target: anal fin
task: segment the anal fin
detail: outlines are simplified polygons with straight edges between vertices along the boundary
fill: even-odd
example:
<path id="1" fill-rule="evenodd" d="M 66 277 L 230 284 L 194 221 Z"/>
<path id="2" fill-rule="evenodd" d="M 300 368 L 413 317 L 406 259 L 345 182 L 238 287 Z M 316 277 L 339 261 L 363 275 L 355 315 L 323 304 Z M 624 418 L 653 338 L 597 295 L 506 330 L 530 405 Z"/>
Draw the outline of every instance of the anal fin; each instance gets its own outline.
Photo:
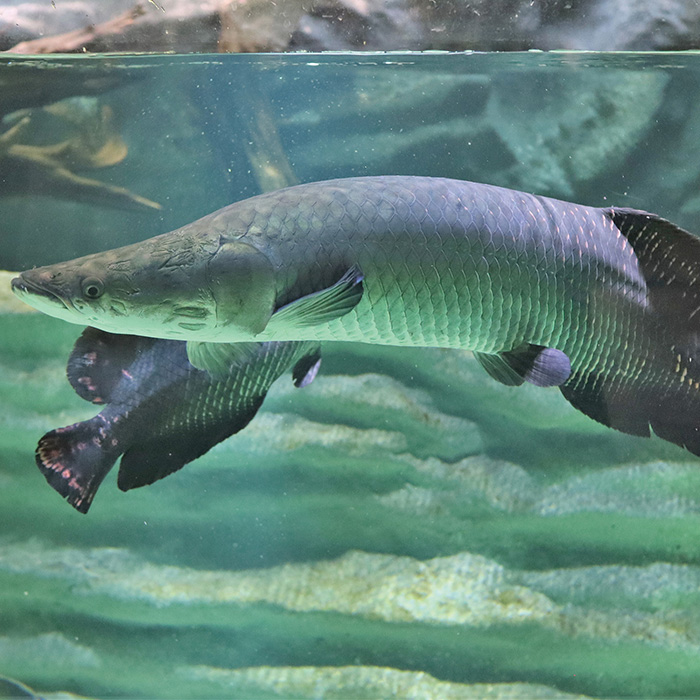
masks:
<path id="1" fill-rule="evenodd" d="M 518 386 L 527 381 L 534 385 L 542 387 L 559 386 L 565 383 L 571 374 L 571 365 L 568 356 L 560 350 L 527 343 L 513 350 L 494 354 L 474 352 L 474 356 L 491 377 L 503 384 L 509 386 Z"/>

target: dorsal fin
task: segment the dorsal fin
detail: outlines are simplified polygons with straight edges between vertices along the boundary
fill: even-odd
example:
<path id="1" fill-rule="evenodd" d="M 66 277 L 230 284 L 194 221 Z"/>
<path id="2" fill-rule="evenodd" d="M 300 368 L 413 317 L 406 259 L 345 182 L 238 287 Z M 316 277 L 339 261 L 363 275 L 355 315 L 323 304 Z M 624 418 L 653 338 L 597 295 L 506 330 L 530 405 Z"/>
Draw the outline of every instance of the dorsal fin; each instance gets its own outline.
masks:
<path id="1" fill-rule="evenodd" d="M 649 298 L 653 311 L 663 315 L 666 323 L 670 323 L 683 329 L 684 333 L 700 332 L 700 239 L 669 221 L 657 215 L 633 209 L 611 208 L 605 211 L 631 245 L 637 257 L 649 291 Z"/>

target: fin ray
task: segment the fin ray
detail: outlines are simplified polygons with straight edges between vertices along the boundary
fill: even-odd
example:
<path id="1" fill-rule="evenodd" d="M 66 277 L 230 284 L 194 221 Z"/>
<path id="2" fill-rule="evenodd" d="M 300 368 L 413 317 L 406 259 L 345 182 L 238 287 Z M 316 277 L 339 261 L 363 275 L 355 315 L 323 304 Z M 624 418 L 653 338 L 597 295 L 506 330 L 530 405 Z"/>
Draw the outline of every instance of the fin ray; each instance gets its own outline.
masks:
<path id="1" fill-rule="evenodd" d="M 224 379 L 230 375 L 235 368 L 239 368 L 248 363 L 256 360 L 262 344 L 257 342 L 223 343 L 187 341 L 187 353 L 190 363 L 197 369 L 208 372 L 211 377 L 218 380 Z"/>
<path id="2" fill-rule="evenodd" d="M 538 345 L 526 343 L 516 349 L 496 354 L 491 354 L 475 352 L 474 356 L 491 377 L 503 384 L 510 386 L 519 386 L 525 381 L 540 387 L 560 386 L 569 378 L 571 371 L 571 364 L 567 355 L 559 350 Z"/>
<path id="3" fill-rule="evenodd" d="M 294 300 L 276 310 L 271 320 L 277 326 L 296 328 L 314 326 L 334 320 L 350 312 L 361 300 L 363 293 L 363 275 L 358 266 L 352 265 L 338 281 L 329 287 Z"/>
<path id="4" fill-rule="evenodd" d="M 99 415 L 92 419 L 48 432 L 40 439 L 36 449 L 35 457 L 37 465 L 49 484 L 77 510 L 82 513 L 87 513 L 97 490 L 121 453 L 119 445 L 105 444 L 100 435 L 100 429 L 104 428 L 104 419 Z"/>

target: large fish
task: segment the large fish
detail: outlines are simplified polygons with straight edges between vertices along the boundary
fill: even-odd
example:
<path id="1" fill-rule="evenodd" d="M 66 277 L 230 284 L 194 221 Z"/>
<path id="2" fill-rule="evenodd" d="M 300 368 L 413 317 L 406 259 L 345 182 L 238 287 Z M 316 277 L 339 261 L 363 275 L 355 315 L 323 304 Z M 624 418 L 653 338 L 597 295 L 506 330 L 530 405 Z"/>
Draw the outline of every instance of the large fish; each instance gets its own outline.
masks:
<path id="1" fill-rule="evenodd" d="M 192 366 L 188 360 L 184 342 L 108 333 L 88 327 L 79 338 L 69 359 L 67 373 L 72 386 L 83 399 L 107 406 L 91 419 L 48 432 L 39 441 L 36 452 L 37 464 L 51 486 L 80 512 L 87 512 L 103 479 L 121 455 L 117 486 L 124 491 L 149 484 L 172 473 L 247 425 L 257 412 L 271 384 L 292 364 L 295 385 L 304 386 L 312 381 L 320 363 L 318 344 L 303 342 L 254 344 L 246 347 L 237 360 L 215 377 Z"/>
<path id="2" fill-rule="evenodd" d="M 256 340 L 347 340 L 398 345 L 455 347 L 472 350 L 491 376 L 507 384 L 557 385 L 574 406 L 598 421 L 628 433 L 649 436 L 651 426 L 657 434 L 700 455 L 700 241 L 663 218 L 641 211 L 613 208 L 593 208 L 492 186 L 439 178 L 390 176 L 355 178 L 299 185 L 241 201 L 167 234 L 137 244 L 22 273 L 12 284 L 17 295 L 48 314 L 115 332 L 188 340 L 189 359 L 200 368 L 225 365 L 226 343 Z"/>

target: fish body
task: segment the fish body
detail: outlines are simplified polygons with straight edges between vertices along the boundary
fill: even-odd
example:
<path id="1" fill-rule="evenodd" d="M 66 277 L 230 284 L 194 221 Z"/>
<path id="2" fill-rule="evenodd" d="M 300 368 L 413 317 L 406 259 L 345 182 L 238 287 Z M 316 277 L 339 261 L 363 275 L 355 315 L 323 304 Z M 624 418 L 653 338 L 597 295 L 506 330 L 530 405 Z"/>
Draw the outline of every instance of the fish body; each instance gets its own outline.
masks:
<path id="1" fill-rule="evenodd" d="M 216 444 L 245 427 L 257 412 L 271 384 L 293 364 L 297 386 L 313 380 L 319 362 L 318 347 L 310 343 L 270 343 L 251 346 L 227 372 L 216 378 L 207 372 L 194 368 L 188 360 L 185 342 L 124 335 L 114 335 L 89 327 L 79 338 L 68 362 L 68 378 L 82 398 L 105 407 L 91 419 L 51 431 L 40 439 L 36 452 L 37 464 L 49 483 L 80 512 L 87 512 L 104 478 L 121 455 L 118 484 L 123 491 L 152 483 L 175 471 L 206 452 Z"/>
<path id="2" fill-rule="evenodd" d="M 174 231 L 138 244 L 27 272 L 12 282 L 18 295 L 47 313 L 110 331 L 188 340 L 189 359 L 198 367 L 209 368 L 217 345 L 256 341 L 355 341 L 396 345 L 453 347 L 472 350 L 491 376 L 507 384 L 559 385 L 570 403 L 602 423 L 638 435 L 648 435 L 650 425 L 663 437 L 700 453 L 700 371 L 696 370 L 700 299 L 695 283 L 700 275 L 700 241 L 654 214 L 634 210 L 590 207 L 487 185 L 440 178 L 389 176 L 345 179 L 301 185 L 243 200 Z"/>

